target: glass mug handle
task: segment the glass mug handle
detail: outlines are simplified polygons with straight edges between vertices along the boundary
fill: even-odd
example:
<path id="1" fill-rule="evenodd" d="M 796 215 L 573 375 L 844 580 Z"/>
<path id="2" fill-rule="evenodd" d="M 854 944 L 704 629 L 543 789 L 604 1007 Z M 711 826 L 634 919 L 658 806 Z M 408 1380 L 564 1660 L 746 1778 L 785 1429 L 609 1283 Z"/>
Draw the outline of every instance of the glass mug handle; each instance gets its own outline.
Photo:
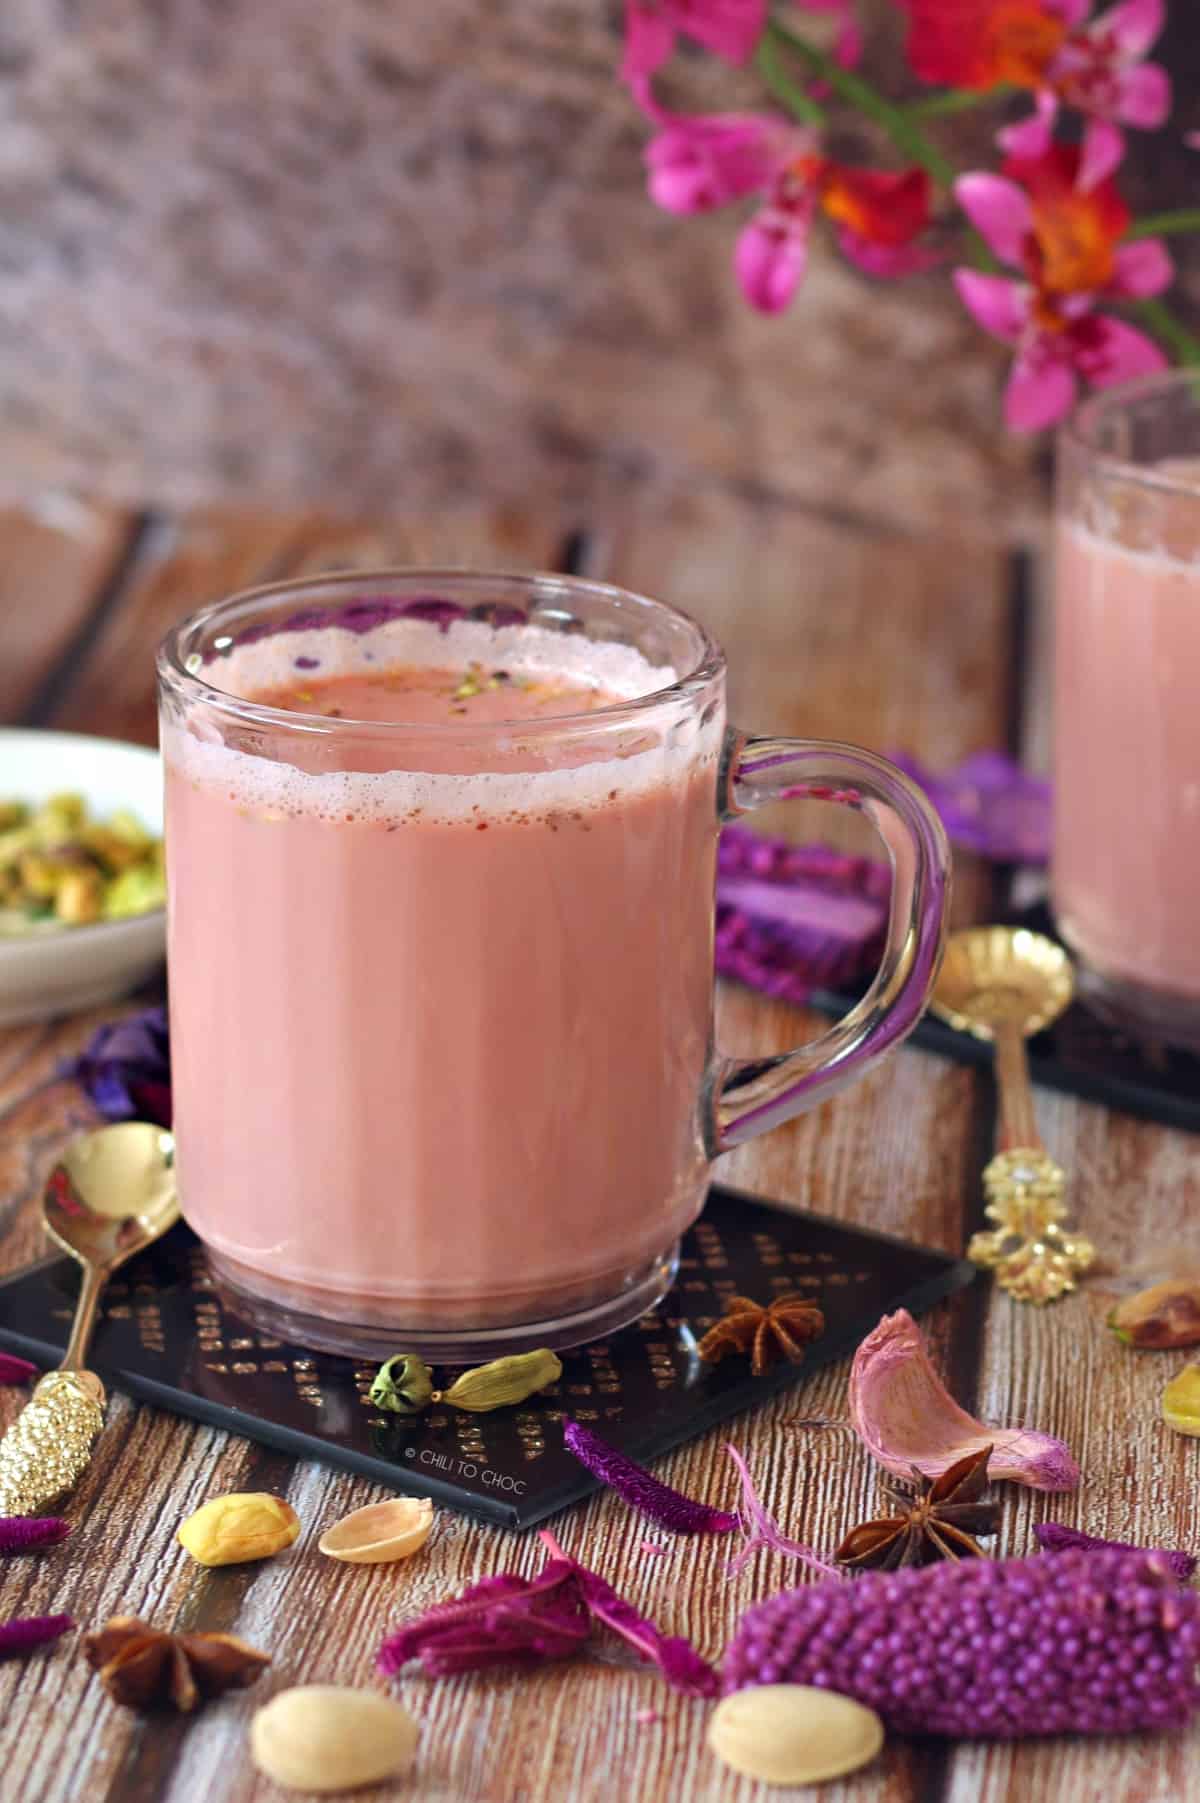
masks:
<path id="1" fill-rule="evenodd" d="M 830 1030 L 797 1050 L 757 1059 L 716 1058 L 708 1114 L 708 1150 L 712 1157 L 817 1105 L 855 1079 L 908 1035 L 923 1013 L 939 969 L 944 940 L 951 871 L 949 847 L 940 820 L 919 789 L 892 764 L 867 751 L 839 743 L 745 736 L 734 732 L 728 742 L 723 778 L 722 821 L 733 819 L 767 803 L 787 799 L 823 800 L 854 809 L 868 817 L 886 848 L 893 878 L 886 940 L 879 970 L 864 997 Z"/>

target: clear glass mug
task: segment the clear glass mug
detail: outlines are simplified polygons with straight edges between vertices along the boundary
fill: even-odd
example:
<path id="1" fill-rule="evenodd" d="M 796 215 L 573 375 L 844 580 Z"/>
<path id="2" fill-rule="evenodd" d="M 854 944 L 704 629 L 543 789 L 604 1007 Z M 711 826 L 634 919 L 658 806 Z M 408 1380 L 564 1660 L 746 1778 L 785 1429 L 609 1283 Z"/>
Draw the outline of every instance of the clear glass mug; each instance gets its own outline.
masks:
<path id="1" fill-rule="evenodd" d="M 170 634 L 159 655 L 162 746 L 166 763 L 170 999 L 176 1136 L 182 1205 L 223 1283 L 257 1323 L 308 1345 L 374 1356 L 407 1346 L 450 1361 L 537 1345 L 565 1346 L 613 1331 L 648 1310 L 673 1282 L 679 1236 L 701 1211 L 710 1162 L 723 1150 L 826 1099 L 901 1041 L 923 1012 L 941 953 L 950 861 L 940 822 L 918 790 L 885 760 L 850 746 L 748 737 L 726 727 L 724 656 L 700 626 L 669 606 L 602 584 L 569 577 L 428 570 L 334 576 L 260 589 L 203 610 Z M 720 823 L 774 799 L 819 796 L 865 813 L 880 833 L 895 872 L 886 950 L 868 995 L 830 1030 L 801 1049 L 750 1062 L 721 1056 L 712 1043 L 714 865 Z M 289 711 L 252 698 L 288 681 L 380 672 L 417 661 L 461 669 L 473 659 L 490 671 L 568 674 L 601 685 L 607 704 L 550 717 L 476 721 L 457 711 L 415 724 L 328 716 L 306 687 L 313 712 Z"/>
<path id="2" fill-rule="evenodd" d="M 1082 993 L 1108 1018 L 1141 1036 L 1200 1048 L 1200 936 L 1196 931 L 1196 896 L 1200 886 L 1200 462 L 1200 375 L 1183 369 L 1113 388 L 1089 400 L 1062 431 L 1058 449 L 1056 568 L 1053 902 L 1060 934 L 1079 958 Z"/>

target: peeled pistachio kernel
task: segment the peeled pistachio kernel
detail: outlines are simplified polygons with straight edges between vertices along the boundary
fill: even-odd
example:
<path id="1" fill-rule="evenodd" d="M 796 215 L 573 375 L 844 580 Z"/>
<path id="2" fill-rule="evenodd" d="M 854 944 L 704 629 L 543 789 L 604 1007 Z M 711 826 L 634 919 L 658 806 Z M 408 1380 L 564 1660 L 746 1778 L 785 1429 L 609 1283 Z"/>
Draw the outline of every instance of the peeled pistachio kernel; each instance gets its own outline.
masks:
<path id="1" fill-rule="evenodd" d="M 1188 1365 L 1165 1388 L 1161 1401 L 1162 1417 L 1166 1424 L 1178 1432 L 1200 1438 L 1200 1365 Z"/>
<path id="2" fill-rule="evenodd" d="M 196 1561 L 209 1567 L 269 1558 L 293 1543 L 300 1533 L 300 1518 L 286 1501 L 269 1493 L 231 1493 L 210 1499 L 183 1522 L 176 1537 Z"/>
<path id="3" fill-rule="evenodd" d="M 348 1563 L 371 1564 L 403 1560 L 417 1552 L 428 1540 L 434 1524 L 433 1504 L 426 1499 L 399 1497 L 355 1510 L 327 1529 L 318 1542 L 319 1550 L 330 1557 Z"/>
<path id="4" fill-rule="evenodd" d="M 711 1749 L 733 1771 L 769 1784 L 796 1785 L 820 1783 L 854 1771 L 876 1757 L 884 1741 L 883 1723 L 872 1710 L 841 1694 L 808 1686 L 777 1684 L 744 1689 L 722 1698 L 709 1721 L 708 1742 Z"/>
<path id="5" fill-rule="evenodd" d="M 252 1761 L 265 1776 L 282 1787 L 310 1792 L 333 1793 L 375 1783 L 406 1770 L 412 1761 L 418 1736 L 418 1725 L 400 1704 L 375 1692 L 339 1686 L 315 1684 L 284 1690 L 255 1712 L 250 1727 Z"/>

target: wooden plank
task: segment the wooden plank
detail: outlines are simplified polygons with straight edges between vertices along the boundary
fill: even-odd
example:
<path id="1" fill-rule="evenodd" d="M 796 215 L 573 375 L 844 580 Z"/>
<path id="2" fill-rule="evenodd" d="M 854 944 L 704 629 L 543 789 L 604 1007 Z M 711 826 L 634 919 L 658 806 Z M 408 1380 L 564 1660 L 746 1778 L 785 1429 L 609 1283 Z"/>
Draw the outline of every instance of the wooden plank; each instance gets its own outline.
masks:
<path id="1" fill-rule="evenodd" d="M 36 508 L 0 511 L 0 724 L 19 722 L 82 628 L 115 573 L 131 532 L 130 515 L 63 495 L 47 498 Z"/>
<path id="2" fill-rule="evenodd" d="M 215 510 L 177 524 L 164 521 L 148 535 L 127 602 L 113 618 L 54 714 L 54 725 L 149 742 L 155 742 L 154 652 L 165 631 L 194 607 L 257 584 L 338 569 L 376 567 L 410 563 L 474 563 L 496 567 L 553 567 L 567 528 L 552 517 L 539 521 L 514 511 L 452 512 L 417 523 L 378 525 L 318 515 L 274 516 Z"/>
<path id="3" fill-rule="evenodd" d="M 720 491 L 697 489 L 664 514 L 630 513 L 596 543 L 595 572 L 673 603 L 698 618 L 728 651 L 731 719 L 757 733 L 851 740 L 881 752 L 914 751 L 936 770 L 947 769 L 973 750 L 1004 745 L 1007 733 L 1009 642 L 1008 565 L 1000 552 L 958 537 L 913 538 L 892 530 L 851 528 L 764 502 L 733 502 Z M 823 805 L 791 803 L 756 814 L 756 827 L 798 839 L 819 838 L 877 856 L 880 845 L 864 821 Z M 980 919 L 990 892 L 991 872 L 962 854 L 956 860 L 955 918 Z"/>
<path id="4" fill-rule="evenodd" d="M 1195 1249 L 1195 1223 L 1200 1214 L 1200 1175 L 1195 1138 L 1049 1092 L 1038 1092 L 1038 1117 L 1048 1148 L 1068 1173 L 1072 1216 L 1099 1247 L 1103 1266 L 1074 1296 L 1041 1311 L 997 1296 L 987 1314 L 977 1410 L 988 1421 L 1026 1424 L 1059 1434 L 1075 1451 L 1085 1476 L 1078 1494 L 1048 1498 L 1010 1488 L 1008 1536 L 1013 1552 L 1033 1551 L 1031 1522 L 1052 1519 L 1103 1537 L 1149 1546 L 1200 1549 L 1200 1493 L 1195 1486 L 1195 1445 L 1165 1427 L 1159 1416 L 1160 1391 L 1190 1355 L 1131 1351 L 1105 1330 L 1105 1318 L 1119 1296 L 1169 1273 L 1169 1260 L 1180 1248 Z M 1057 1803 L 1090 1803 L 1100 1795 L 1141 1803 L 1192 1796 L 1200 1751 L 1199 1724 L 1183 1737 L 1149 1737 L 1134 1743 L 1104 1742 L 961 1750 L 947 1803 L 1024 1803 L 1027 1798 L 1053 1795 Z"/>
<path id="5" fill-rule="evenodd" d="M 235 1489 L 287 1489 L 294 1465 L 240 1438 L 190 1424 L 116 1396 L 91 1468 L 69 1509 L 79 1526 L 67 1553 L 6 1570 L 1 1614 L 68 1611 L 86 1628 L 116 1613 L 135 1613 L 200 1629 L 231 1628 L 262 1570 L 209 1574 L 198 1571 L 172 1538 L 178 1521 L 209 1494 Z M 512 515 L 464 514 L 440 522 L 380 529 L 310 516 L 265 520 L 243 514 L 209 514 L 176 528 L 164 522 L 145 535 L 130 584 L 56 712 L 55 725 L 148 740 L 153 736 L 153 647 L 167 624 L 194 604 L 257 581 L 331 568 L 431 559 L 501 566 L 554 564 L 565 531 Z M 116 1803 L 158 1800 L 188 1737 L 183 1724 L 148 1723 L 107 1703 L 76 1649 L 60 1648 L 51 1660 L 0 1666 L 0 1759 L 14 1793 L 43 1800 L 108 1796 Z M 45 1172 L 63 1145 L 92 1118 L 87 1103 L 72 1088 L 52 1081 L 61 1059 L 77 1050 L 110 1008 L 65 1023 L 0 1031 L 0 1269 L 14 1269 L 42 1251 L 36 1204 Z M 251 1700 L 213 1712 L 206 1729 L 221 1736 L 221 1783 L 247 1766 L 238 1742 Z M 366 1643 L 348 1657 L 346 1677 L 364 1681 L 382 1624 L 371 1623 Z M 308 1469 L 295 1481 L 337 1494 L 334 1516 L 354 1505 L 341 1499 L 347 1480 Z M 23 1398 L 0 1391 L 0 1428 L 13 1418 Z M 314 1555 L 305 1563 L 327 1583 L 342 1570 Z M 310 1626 L 303 1599 L 288 1596 L 301 1634 Z M 280 1635 L 275 1625 L 259 1641 L 275 1647 Z M 17 695 L 24 694 L 15 658 L 11 673 Z M 384 1493 L 359 1484 L 363 1500 Z"/>

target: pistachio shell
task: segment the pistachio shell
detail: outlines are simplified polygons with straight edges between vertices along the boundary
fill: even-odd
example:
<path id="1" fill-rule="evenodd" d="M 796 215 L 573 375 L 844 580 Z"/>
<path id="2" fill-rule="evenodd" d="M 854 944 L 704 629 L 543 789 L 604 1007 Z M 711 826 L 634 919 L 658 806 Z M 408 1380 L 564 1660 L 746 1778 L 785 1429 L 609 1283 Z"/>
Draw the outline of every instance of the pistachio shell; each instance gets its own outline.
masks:
<path id="1" fill-rule="evenodd" d="M 418 1737 L 417 1723 L 400 1704 L 376 1692 L 332 1685 L 313 1684 L 282 1691 L 254 1713 L 250 1730 L 252 1759 L 260 1771 L 283 1788 L 330 1794 L 376 1783 L 410 1766 Z"/>
<path id="2" fill-rule="evenodd" d="M 343 1562 L 369 1564 L 402 1560 L 417 1552 L 427 1542 L 434 1524 L 433 1504 L 427 1499 L 400 1497 L 354 1510 L 325 1531 L 318 1543 L 320 1552 Z"/>
<path id="3" fill-rule="evenodd" d="M 1162 1282 L 1125 1299 L 1110 1312 L 1106 1324 L 1121 1341 L 1138 1348 L 1171 1349 L 1200 1344 L 1200 1282 L 1189 1279 Z"/>
<path id="4" fill-rule="evenodd" d="M 778 1684 L 751 1687 L 726 1696 L 717 1706 L 709 1723 L 708 1740 L 712 1752 L 734 1771 L 769 1784 L 798 1785 L 822 1783 L 860 1768 L 877 1755 L 883 1743 L 883 1724 L 874 1712 L 849 1697 L 809 1686 Z"/>
<path id="5" fill-rule="evenodd" d="M 1185 1435 L 1200 1437 L 1200 1365 L 1188 1365 L 1165 1388 L 1161 1401 L 1162 1416 L 1167 1425 Z"/>

